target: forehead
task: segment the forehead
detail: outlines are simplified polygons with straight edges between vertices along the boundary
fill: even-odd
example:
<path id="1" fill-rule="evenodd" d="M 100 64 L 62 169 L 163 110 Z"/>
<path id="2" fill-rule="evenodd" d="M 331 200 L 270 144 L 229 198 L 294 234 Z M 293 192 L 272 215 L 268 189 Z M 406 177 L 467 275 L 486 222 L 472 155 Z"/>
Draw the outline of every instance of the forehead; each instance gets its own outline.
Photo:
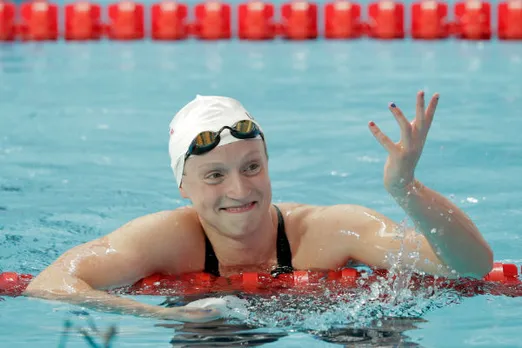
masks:
<path id="1" fill-rule="evenodd" d="M 241 140 L 217 147 L 207 153 L 200 155 L 193 155 L 188 158 L 185 167 L 188 168 L 194 168 L 212 164 L 215 163 L 221 163 L 219 164 L 228 163 L 232 164 L 247 158 L 252 157 L 264 153 L 263 141 L 259 139 L 247 139 L 245 140 Z"/>

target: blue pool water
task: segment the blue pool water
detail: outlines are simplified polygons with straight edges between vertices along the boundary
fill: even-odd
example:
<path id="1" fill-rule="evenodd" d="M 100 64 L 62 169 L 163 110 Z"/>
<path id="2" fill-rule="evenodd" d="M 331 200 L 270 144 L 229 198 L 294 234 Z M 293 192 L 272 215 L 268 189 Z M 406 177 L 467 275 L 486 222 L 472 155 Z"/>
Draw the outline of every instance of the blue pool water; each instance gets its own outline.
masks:
<path id="1" fill-rule="evenodd" d="M 38 273 L 68 248 L 108 233 L 136 216 L 187 204 L 178 194 L 169 165 L 167 146 L 169 121 L 176 111 L 197 94 L 227 95 L 239 99 L 263 125 L 268 143 L 274 200 L 322 204 L 354 203 L 369 206 L 399 221 L 406 215 L 388 196 L 381 183 L 386 154 L 367 129 L 367 122 L 373 120 L 396 140 L 400 132 L 386 105 L 392 100 L 412 117 L 415 105 L 415 93 L 423 88 L 428 95 L 438 91 L 442 97 L 416 176 L 427 185 L 448 196 L 470 215 L 495 251 L 495 260 L 522 265 L 520 221 L 522 214 L 522 47 L 521 43 L 443 41 L 426 43 L 409 41 L 381 42 L 366 40 L 342 42 L 230 42 L 207 43 L 192 41 L 175 43 L 125 42 L 17 44 L 0 46 L 0 271 Z M 341 310 L 336 320 L 308 311 L 304 319 L 284 320 L 265 303 L 260 308 L 255 330 L 238 323 L 187 325 L 88 311 L 89 316 L 70 314 L 76 307 L 60 303 L 24 298 L 5 298 L 0 303 L 0 347 L 58 347 L 67 319 L 76 327 L 89 328 L 89 317 L 102 332 L 114 324 L 118 331 L 111 347 L 182 346 L 210 340 L 230 347 L 232 342 L 260 342 L 272 347 L 329 347 L 374 337 L 373 346 L 469 347 L 519 347 L 522 301 L 518 298 L 480 296 L 447 302 L 439 299 L 419 305 L 418 316 L 408 312 L 403 319 L 386 320 L 386 313 L 349 312 L 352 317 L 375 315 L 381 322 L 351 329 Z M 68 336 L 67 347 L 89 347 L 78 331 Z M 142 302 L 159 303 L 161 299 L 142 297 Z"/>

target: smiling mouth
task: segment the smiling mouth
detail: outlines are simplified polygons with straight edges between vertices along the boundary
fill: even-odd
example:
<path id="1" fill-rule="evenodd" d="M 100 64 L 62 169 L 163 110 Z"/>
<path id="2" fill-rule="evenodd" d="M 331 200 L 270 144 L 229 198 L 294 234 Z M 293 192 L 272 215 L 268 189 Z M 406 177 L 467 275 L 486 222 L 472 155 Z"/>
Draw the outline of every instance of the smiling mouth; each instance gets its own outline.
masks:
<path id="1" fill-rule="evenodd" d="M 229 213 L 241 213 L 249 211 L 253 209 L 257 203 L 258 202 L 254 201 L 244 205 L 233 207 L 222 208 L 220 209 Z"/>

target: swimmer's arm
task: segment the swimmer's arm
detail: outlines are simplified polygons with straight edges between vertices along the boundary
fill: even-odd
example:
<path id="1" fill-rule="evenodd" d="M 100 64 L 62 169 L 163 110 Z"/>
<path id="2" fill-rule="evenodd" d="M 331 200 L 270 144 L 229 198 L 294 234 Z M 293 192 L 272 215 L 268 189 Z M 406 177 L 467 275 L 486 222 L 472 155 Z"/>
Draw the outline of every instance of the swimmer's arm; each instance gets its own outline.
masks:
<path id="1" fill-rule="evenodd" d="M 451 272 L 453 268 L 462 276 L 481 277 L 491 270 L 487 263 L 481 270 L 480 265 L 486 263 L 472 254 L 479 246 L 468 245 L 470 239 L 457 235 L 462 233 L 468 236 L 469 231 L 464 232 L 457 230 L 462 221 L 452 221 L 457 225 L 452 229 L 453 238 L 432 240 L 412 229 L 406 229 L 387 217 L 366 207 L 354 205 L 336 205 L 334 206 L 317 208 L 308 220 L 309 229 L 317 231 L 323 238 L 327 238 L 337 254 L 341 253 L 345 260 L 353 259 L 372 267 L 388 269 L 397 262 L 428 274 L 450 277 L 457 276 Z M 433 222 L 437 223 L 441 208 L 433 206 L 426 210 Z M 440 246 L 444 243 L 453 243 L 453 248 L 445 249 L 445 253 L 454 252 L 453 259 L 448 261 L 444 257 Z M 455 218 L 469 221 L 462 212 Z M 458 262 L 464 263 L 459 269 L 455 269 Z M 465 247 L 456 244 L 465 243 Z M 400 260 L 396 259 L 400 255 Z"/>
<path id="2" fill-rule="evenodd" d="M 131 262 L 131 256 L 103 254 L 108 252 L 107 240 L 101 239 L 74 248 L 68 251 L 31 281 L 24 293 L 25 296 L 62 301 L 95 309 L 123 314 L 129 314 L 141 316 L 152 316 L 157 308 L 128 299 L 115 296 L 97 288 L 101 289 L 113 283 L 125 284 L 127 279 L 130 284 L 134 278 L 138 280 L 143 271 L 137 268 L 131 267 L 116 273 L 118 269 L 116 263 Z M 95 266 L 96 269 L 88 269 Z M 90 283 L 83 279 L 89 279 Z"/>
<path id="3" fill-rule="evenodd" d="M 131 299 L 124 298 L 109 294 L 104 291 L 94 289 L 84 281 L 76 277 L 64 273 L 60 274 L 55 274 L 60 276 L 64 284 L 74 284 L 74 286 L 69 286 L 69 290 L 58 289 L 54 288 L 46 288 L 44 284 L 39 279 L 35 279 L 24 292 L 24 296 L 60 301 L 82 306 L 96 310 L 113 313 L 139 316 L 144 317 L 157 317 L 160 311 L 159 307 L 138 302 Z"/>
<path id="4" fill-rule="evenodd" d="M 169 212 L 150 215 L 134 220 L 105 237 L 77 246 L 66 252 L 52 264 L 31 281 L 23 295 L 27 296 L 62 301 L 104 311 L 148 317 L 154 317 L 185 321 L 197 321 L 201 313 L 183 308 L 167 308 L 144 304 L 134 300 L 120 297 L 107 293 L 104 289 L 130 285 L 146 276 L 163 270 L 165 263 L 172 259 L 168 256 L 175 253 L 176 245 L 171 238 L 173 232 L 166 230 L 174 224 L 164 222 L 173 218 Z M 211 315 L 216 313 L 207 313 Z"/>
<path id="5" fill-rule="evenodd" d="M 394 192 L 393 196 L 397 202 L 404 210 L 412 220 L 417 230 L 422 233 L 430 244 L 439 254 L 439 258 L 449 267 L 457 272 L 460 276 L 480 278 L 490 272 L 493 266 L 493 252 L 472 220 L 450 200 L 416 180 L 399 192 Z"/>
<path id="6" fill-rule="evenodd" d="M 52 290 L 39 288 L 37 283 L 33 284 L 33 282 L 23 295 L 43 299 L 60 301 L 86 307 L 92 309 L 105 312 L 168 320 L 174 320 L 184 322 L 205 322 L 219 318 L 221 315 L 218 310 L 212 309 L 207 309 L 183 307 L 167 308 L 146 304 L 130 299 L 116 296 L 100 290 L 96 290 L 82 280 L 71 276 L 65 276 L 62 281 L 76 284 L 74 291 Z"/>
<path id="7" fill-rule="evenodd" d="M 339 266 L 345 265 L 347 261 L 357 261 L 377 269 L 390 269 L 393 264 L 397 264 L 397 255 L 402 255 L 399 262 L 401 266 L 434 275 L 451 276 L 451 274 L 434 252 L 424 236 L 411 229 L 405 229 L 389 218 L 366 207 L 355 205 L 336 205 L 325 207 L 315 207 L 307 219 L 308 232 L 316 238 L 327 240 L 330 256 L 342 262 Z M 418 253 L 417 257 L 407 257 L 411 252 Z"/>

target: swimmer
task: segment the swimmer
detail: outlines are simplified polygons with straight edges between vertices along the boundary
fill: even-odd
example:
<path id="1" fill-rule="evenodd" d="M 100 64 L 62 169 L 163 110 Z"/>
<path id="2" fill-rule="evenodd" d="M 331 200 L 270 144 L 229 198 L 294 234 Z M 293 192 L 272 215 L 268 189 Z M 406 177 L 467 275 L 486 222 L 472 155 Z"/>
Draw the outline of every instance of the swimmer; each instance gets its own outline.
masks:
<path id="1" fill-rule="evenodd" d="M 418 271 L 440 276 L 481 278 L 492 269 L 493 255 L 490 247 L 469 217 L 452 202 L 419 181 L 415 173 L 440 96 L 435 93 L 425 108 L 424 92 L 417 93 L 416 117 L 411 123 L 397 105 L 390 104 L 389 109 L 400 126 L 401 138 L 396 144 L 373 122 L 368 122 L 369 131 L 388 153 L 384 169 L 384 187 L 414 223 L 414 227 L 406 231 L 388 217 L 364 206 L 345 204 L 318 206 L 295 203 L 272 203 L 272 193 L 265 136 L 259 123 L 236 99 L 214 96 L 198 96 L 182 108 L 174 117 L 170 125 L 169 152 L 173 171 L 180 194 L 191 202 L 190 206 L 138 217 L 105 236 L 70 249 L 33 279 L 25 291 L 25 296 L 64 301 L 93 308 L 148 317 L 189 322 L 213 321 L 222 315 L 218 308 L 190 306 L 168 308 L 140 303 L 132 299 L 115 296 L 102 290 L 131 284 L 154 273 L 175 274 L 204 271 L 219 276 L 227 276 L 245 271 L 277 274 L 299 270 L 336 270 L 352 262 L 388 269 L 392 266 L 387 256 L 390 252 L 397 254 L 403 249 L 418 251 L 418 260 L 404 257 L 399 261 L 405 266 L 415 266 Z"/>

